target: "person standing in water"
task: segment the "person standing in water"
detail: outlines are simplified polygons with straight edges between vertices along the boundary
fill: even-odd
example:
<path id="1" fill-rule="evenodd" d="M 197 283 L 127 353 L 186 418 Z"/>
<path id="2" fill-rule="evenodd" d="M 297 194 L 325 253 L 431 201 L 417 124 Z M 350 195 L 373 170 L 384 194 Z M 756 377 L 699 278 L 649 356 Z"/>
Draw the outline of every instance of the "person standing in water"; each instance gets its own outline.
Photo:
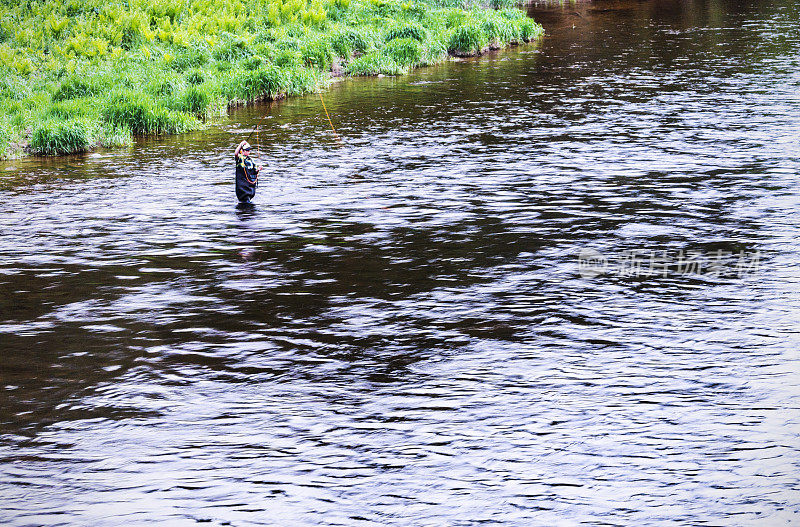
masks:
<path id="1" fill-rule="evenodd" d="M 236 148 L 234 153 L 236 164 L 236 193 L 238 200 L 242 203 L 249 203 L 254 196 L 259 174 L 264 166 L 256 166 L 252 159 L 250 158 L 251 146 L 247 141 L 242 141 Z"/>

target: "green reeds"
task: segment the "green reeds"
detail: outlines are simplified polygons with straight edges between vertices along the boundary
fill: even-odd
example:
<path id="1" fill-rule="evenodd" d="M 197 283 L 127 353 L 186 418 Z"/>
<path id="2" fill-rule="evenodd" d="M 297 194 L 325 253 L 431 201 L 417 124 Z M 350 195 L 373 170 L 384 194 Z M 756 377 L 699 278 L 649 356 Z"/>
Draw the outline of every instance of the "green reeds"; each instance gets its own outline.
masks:
<path id="1" fill-rule="evenodd" d="M 463 25 L 459 25 L 454 31 L 450 39 L 448 49 L 452 53 L 460 56 L 479 54 L 488 44 L 488 39 L 480 24 L 476 22 L 471 22 Z"/>
<path id="2" fill-rule="evenodd" d="M 94 95 L 95 91 L 87 80 L 76 76 L 72 76 L 62 81 L 57 90 L 53 93 L 52 98 L 53 101 L 61 101 L 83 97 L 88 97 Z"/>
<path id="3" fill-rule="evenodd" d="M 397 25 L 391 28 L 387 33 L 385 39 L 386 41 L 390 41 L 394 39 L 413 39 L 419 42 L 426 42 L 428 35 L 424 27 L 417 23 L 408 23 L 410 24 Z"/>
<path id="4" fill-rule="evenodd" d="M 390 75 L 396 75 L 406 73 L 407 69 L 385 54 L 378 51 L 374 51 L 350 61 L 346 69 L 347 73 L 353 75 L 377 75 L 381 74 Z"/>
<path id="5" fill-rule="evenodd" d="M 520 38 L 525 42 L 529 42 L 538 38 L 544 33 L 542 26 L 528 18 L 520 20 Z"/>
<path id="6" fill-rule="evenodd" d="M 353 53 L 364 54 L 375 47 L 376 36 L 374 31 L 369 28 L 360 27 L 356 28 L 347 27 L 338 29 L 331 38 L 331 46 L 336 55 L 344 59 L 349 59 Z"/>
<path id="7" fill-rule="evenodd" d="M 151 134 L 171 134 L 183 132 L 193 129 L 197 126 L 197 121 L 194 116 L 178 111 L 170 110 L 144 94 L 121 90 L 111 94 L 101 112 L 102 121 L 113 127 L 130 129 L 132 133 L 140 135 Z"/>
<path id="8" fill-rule="evenodd" d="M 422 56 L 422 47 L 419 41 L 413 38 L 396 38 L 389 41 L 382 49 L 382 53 L 393 60 L 397 64 L 403 67 L 410 67 L 419 63 Z"/>
<path id="9" fill-rule="evenodd" d="M 101 123 L 99 128 L 95 134 L 95 141 L 97 145 L 107 148 L 117 148 L 125 146 L 130 146 L 132 143 L 132 131 L 126 126 L 114 126 L 108 123 Z"/>

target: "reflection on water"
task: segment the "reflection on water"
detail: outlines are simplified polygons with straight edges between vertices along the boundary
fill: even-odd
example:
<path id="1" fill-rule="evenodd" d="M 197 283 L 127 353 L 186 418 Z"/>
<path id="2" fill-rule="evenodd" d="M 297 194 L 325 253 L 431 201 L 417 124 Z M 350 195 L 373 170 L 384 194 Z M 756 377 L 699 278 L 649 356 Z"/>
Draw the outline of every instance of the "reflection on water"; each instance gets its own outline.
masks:
<path id="1" fill-rule="evenodd" d="M 657 0 L 530 8 L 550 32 L 540 45 L 418 71 L 409 77 L 342 81 L 325 98 L 344 145 L 335 144 L 316 96 L 238 111 L 229 122 L 205 132 L 141 142 L 133 149 L 58 160 L 22 159 L 0 166 L 0 341 L 2 517 L 6 525 L 155 522 L 227 524 L 560 524 L 707 523 L 771 525 L 799 521 L 798 477 L 800 273 L 797 269 L 800 153 L 800 16 L 794 2 L 679 2 Z M 632 251 L 761 253 L 761 268 L 741 276 L 668 272 L 654 276 L 617 273 L 585 278 L 579 274 L 578 254 L 586 248 L 614 258 Z M 268 167 L 252 207 L 236 209 L 230 151 L 263 115 L 258 147 Z"/>

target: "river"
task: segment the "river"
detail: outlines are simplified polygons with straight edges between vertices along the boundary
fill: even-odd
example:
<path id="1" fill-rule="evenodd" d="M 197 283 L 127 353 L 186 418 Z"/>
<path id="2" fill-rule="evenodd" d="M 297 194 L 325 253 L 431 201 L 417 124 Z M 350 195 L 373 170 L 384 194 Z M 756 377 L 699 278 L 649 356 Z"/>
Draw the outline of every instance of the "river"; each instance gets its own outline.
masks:
<path id="1" fill-rule="evenodd" d="M 317 95 L 241 109 L 207 131 L 139 142 L 131 149 L 55 159 L 23 159 L 0 164 L 0 521 L 6 525 L 313 525 L 775 525 L 800 523 L 800 178 L 800 10 L 794 1 L 624 1 L 550 7 L 534 3 L 529 11 L 548 31 L 543 43 L 419 70 L 408 76 L 338 81 L 323 97 L 342 141 L 332 135 Z M 267 167 L 251 209 L 235 208 L 232 149 L 260 122 L 256 148 Z"/>

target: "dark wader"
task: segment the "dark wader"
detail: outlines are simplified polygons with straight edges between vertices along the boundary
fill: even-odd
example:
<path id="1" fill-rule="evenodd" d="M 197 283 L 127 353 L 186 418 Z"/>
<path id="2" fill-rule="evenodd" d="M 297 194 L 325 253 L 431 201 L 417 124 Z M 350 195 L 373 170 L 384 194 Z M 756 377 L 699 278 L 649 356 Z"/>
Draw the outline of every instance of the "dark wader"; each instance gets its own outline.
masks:
<path id="1" fill-rule="evenodd" d="M 237 155 L 236 158 L 236 194 L 239 201 L 244 203 L 248 203 L 254 197 L 257 180 L 257 168 L 253 161 L 248 157 L 243 158 Z"/>

